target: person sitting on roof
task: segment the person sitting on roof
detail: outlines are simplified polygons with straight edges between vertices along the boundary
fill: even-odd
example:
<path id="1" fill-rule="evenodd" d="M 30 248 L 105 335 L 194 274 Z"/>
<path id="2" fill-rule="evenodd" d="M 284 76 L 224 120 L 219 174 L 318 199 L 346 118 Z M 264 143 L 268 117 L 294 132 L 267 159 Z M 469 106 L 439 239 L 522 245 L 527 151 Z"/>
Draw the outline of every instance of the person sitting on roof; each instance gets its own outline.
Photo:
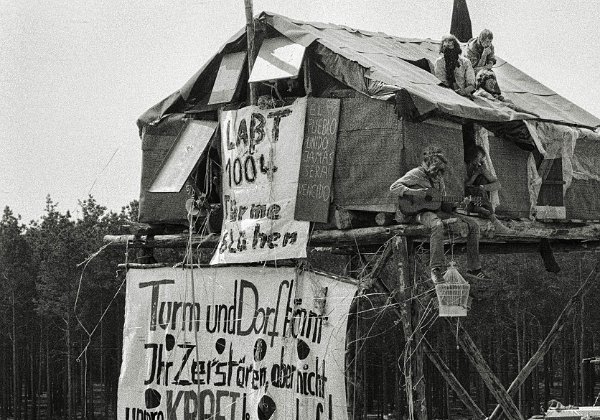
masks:
<path id="1" fill-rule="evenodd" d="M 479 250 L 480 229 L 476 221 L 467 217 L 453 212 L 453 206 L 449 203 L 442 203 L 441 199 L 445 194 L 445 187 L 443 175 L 445 171 L 447 160 L 441 148 L 432 145 L 425 148 L 421 165 L 409 171 L 390 186 L 390 192 L 399 197 L 399 208 L 408 216 L 414 216 L 417 222 L 431 229 L 430 244 L 430 260 L 431 278 L 435 285 L 444 282 L 442 270 L 445 265 L 444 254 L 444 225 L 442 220 L 452 218 L 461 219 L 468 227 L 467 246 L 467 274 L 478 279 L 488 279 L 481 269 Z M 412 207 L 411 212 L 406 212 L 401 202 L 410 203 L 406 205 Z"/>
<path id="2" fill-rule="evenodd" d="M 482 201 L 476 203 L 472 201 L 468 204 L 466 210 L 470 212 L 481 214 L 491 221 L 496 235 L 507 235 L 513 233 L 512 230 L 503 225 L 495 215 L 495 211 L 492 205 L 489 194 L 494 191 L 499 191 L 501 187 L 500 183 L 497 178 L 487 168 L 485 163 L 486 155 L 485 149 L 481 145 L 476 145 L 474 156 L 466 163 L 465 195 L 478 198 Z"/>
<path id="3" fill-rule="evenodd" d="M 473 94 L 473 98 L 481 97 L 493 101 L 499 101 L 504 105 L 518 112 L 528 113 L 537 116 L 537 114 L 523 109 L 514 104 L 513 102 L 502 95 L 498 85 L 495 73 L 493 71 L 486 69 L 482 69 L 477 73 L 476 82 L 476 90 Z"/>
<path id="4" fill-rule="evenodd" d="M 493 33 L 488 29 L 483 29 L 477 38 L 473 38 L 467 43 L 466 56 L 470 61 L 475 72 L 476 73 L 484 68 L 490 70 L 496 62 L 493 43 L 492 45 L 493 37 Z"/>
<path id="5" fill-rule="evenodd" d="M 434 67 L 434 73 L 446 86 L 451 88 L 460 95 L 470 97 L 475 90 L 475 74 L 470 61 L 461 56 L 462 51 L 459 43 L 456 37 L 452 35 L 447 35 L 442 38 L 440 49 L 440 54 L 442 54 L 436 61 Z"/>
<path id="6" fill-rule="evenodd" d="M 497 82 L 496 76 L 494 72 L 490 70 L 486 69 L 482 69 L 477 73 L 476 80 L 476 90 L 474 95 L 494 100 L 505 101 L 505 98 L 502 96 L 500 88 Z"/>

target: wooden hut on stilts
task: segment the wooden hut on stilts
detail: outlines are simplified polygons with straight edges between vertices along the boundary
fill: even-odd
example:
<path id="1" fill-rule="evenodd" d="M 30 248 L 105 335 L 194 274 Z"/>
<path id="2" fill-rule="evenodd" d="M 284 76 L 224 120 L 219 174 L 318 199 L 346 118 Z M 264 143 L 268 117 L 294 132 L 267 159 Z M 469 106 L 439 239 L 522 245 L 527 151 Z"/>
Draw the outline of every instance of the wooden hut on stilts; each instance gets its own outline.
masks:
<path id="1" fill-rule="evenodd" d="M 580 280 L 559 304 L 563 308 L 548 331 L 512 318 L 514 329 L 508 337 L 487 318 L 500 302 L 523 306 L 532 303 L 510 295 L 506 279 L 521 278 L 534 265 L 555 273 L 559 268 L 554 253 L 597 252 L 600 241 L 600 133 L 600 120 L 499 58 L 495 72 L 504 94 L 524 112 L 500 105 L 465 98 L 442 86 L 431 72 L 440 44 L 430 39 L 407 39 L 330 24 L 303 22 L 264 11 L 248 25 L 256 27 L 252 46 L 244 30 L 234 36 L 182 88 L 147 111 L 139 120 L 143 158 L 139 229 L 132 235 L 106 237 L 110 245 L 140 249 L 138 264 L 151 262 L 154 249 L 181 248 L 229 265 L 231 254 L 253 246 L 278 251 L 299 238 L 278 231 L 276 235 L 260 229 L 253 235 L 235 231 L 226 223 L 241 222 L 250 214 L 255 219 L 278 220 L 278 207 L 244 204 L 230 193 L 238 183 L 252 183 L 259 175 L 271 182 L 286 169 L 272 155 L 290 153 L 278 148 L 249 160 L 266 122 L 249 114 L 242 127 L 239 119 L 227 126 L 228 112 L 249 108 L 270 114 L 275 128 L 290 114 L 286 109 L 300 98 L 306 101 L 301 150 L 284 158 L 299 166 L 294 219 L 309 222 L 306 258 L 271 258 L 281 264 L 296 264 L 353 279 L 359 287 L 348 317 L 346 349 L 346 395 L 348 418 L 426 419 L 463 417 L 494 420 L 501 416 L 517 420 L 539 412 L 533 405 L 552 393 L 553 382 L 540 392 L 541 369 L 552 369 L 548 352 L 567 325 L 578 328 L 571 320 L 574 313 L 581 317 L 583 296 L 598 283 L 600 266 L 586 260 L 580 271 Z M 485 148 L 502 187 L 496 199 L 496 213 L 514 233 L 499 236 L 487 219 L 476 219 L 482 232 L 480 249 L 484 256 L 542 255 L 527 265 L 496 259 L 493 271 L 507 277 L 469 282 L 468 317 L 439 317 L 441 304 L 429 277 L 428 229 L 407 222 L 397 215 L 397 199 L 389 194 L 389 185 L 420 162 L 422 148 L 430 143 L 444 147 L 450 164 L 445 181 L 450 194 L 463 195 L 464 161 L 476 144 Z M 461 267 L 466 233 L 460 223 L 447 223 L 446 256 Z M 562 378 L 572 369 L 581 383 L 579 401 L 590 403 L 594 380 L 565 355 Z M 240 144 L 248 148 L 245 154 L 227 154 Z M 529 331 L 535 332 L 536 340 L 524 340 Z M 523 277 L 531 288 L 535 280 Z M 580 355 L 588 354 L 580 342 Z"/>

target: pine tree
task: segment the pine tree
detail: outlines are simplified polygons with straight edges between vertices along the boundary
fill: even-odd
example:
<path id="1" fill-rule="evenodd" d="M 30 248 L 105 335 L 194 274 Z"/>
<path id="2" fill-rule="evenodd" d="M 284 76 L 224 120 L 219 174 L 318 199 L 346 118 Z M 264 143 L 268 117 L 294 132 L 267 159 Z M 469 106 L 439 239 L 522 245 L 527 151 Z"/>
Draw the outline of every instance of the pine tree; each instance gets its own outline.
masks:
<path id="1" fill-rule="evenodd" d="M 33 347 L 27 344 L 31 315 L 30 311 L 34 290 L 32 275 L 31 251 L 24 236 L 24 227 L 21 223 L 19 217 L 15 217 L 10 208 L 5 207 L 0 224 L 0 297 L 3 301 L 0 308 L 6 308 L 0 319 L 7 323 L 1 331 L 7 331 L 11 344 L 10 350 L 2 347 L 1 352 L 10 352 L 12 364 L 12 384 L 3 378 L 3 393 L 12 387 L 14 417 L 18 419 L 21 414 L 21 390 L 24 379 L 21 374 L 22 359 L 28 359 L 24 349 Z M 3 361 L 9 358 L 3 357 Z M 9 398 L 3 398 L 6 402 Z"/>

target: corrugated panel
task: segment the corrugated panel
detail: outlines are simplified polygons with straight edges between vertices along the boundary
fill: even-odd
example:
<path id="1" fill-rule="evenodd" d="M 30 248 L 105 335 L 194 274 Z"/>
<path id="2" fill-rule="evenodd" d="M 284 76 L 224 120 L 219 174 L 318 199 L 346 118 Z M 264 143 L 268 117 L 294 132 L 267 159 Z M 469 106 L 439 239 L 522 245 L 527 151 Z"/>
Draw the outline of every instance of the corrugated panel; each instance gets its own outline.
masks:
<path id="1" fill-rule="evenodd" d="M 249 78 L 249 82 L 256 82 L 274 80 L 285 78 L 294 78 L 298 76 L 304 54 L 305 48 L 301 45 L 294 42 L 285 37 L 278 37 L 264 40 L 260 49 Z"/>

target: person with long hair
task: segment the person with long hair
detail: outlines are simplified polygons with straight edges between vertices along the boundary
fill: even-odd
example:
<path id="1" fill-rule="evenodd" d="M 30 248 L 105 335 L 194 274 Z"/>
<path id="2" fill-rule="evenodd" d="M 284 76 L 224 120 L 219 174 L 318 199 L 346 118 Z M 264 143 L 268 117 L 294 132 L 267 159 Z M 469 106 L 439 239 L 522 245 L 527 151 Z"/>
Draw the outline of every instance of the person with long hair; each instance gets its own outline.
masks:
<path id="1" fill-rule="evenodd" d="M 483 69 L 491 70 L 496 61 L 493 43 L 493 34 L 488 28 L 481 31 L 478 37 L 473 38 L 467 43 L 466 52 L 466 57 L 469 59 L 476 74 Z"/>
<path id="2" fill-rule="evenodd" d="M 431 278 L 434 284 L 444 283 L 443 272 L 445 267 L 444 246 L 444 228 L 443 219 L 456 218 L 466 224 L 468 232 L 467 239 L 467 275 L 479 279 L 490 279 L 482 270 L 479 252 L 479 243 L 480 233 L 479 224 L 468 217 L 455 213 L 454 208 L 450 203 L 442 203 L 438 210 L 434 211 L 424 208 L 416 213 L 407 215 L 414 218 L 413 220 L 429 228 L 431 232 L 430 237 L 430 260 Z M 436 145 L 429 145 L 423 151 L 423 157 L 421 165 L 410 170 L 390 186 L 391 195 L 408 198 L 412 200 L 426 202 L 430 199 L 429 195 L 432 189 L 444 197 L 445 193 L 444 173 L 448 162 L 442 149 Z"/>
<path id="3" fill-rule="evenodd" d="M 490 199 L 490 192 L 501 190 L 501 185 L 497 178 L 486 166 L 486 151 L 481 145 L 476 145 L 471 159 L 466 164 L 465 194 L 472 197 L 479 197 L 482 201 L 477 204 L 471 202 L 467 207 L 467 211 L 471 213 L 477 213 L 487 218 L 491 223 L 496 235 L 506 235 L 515 234 L 512 230 L 503 225 L 498 219 Z"/>
<path id="4" fill-rule="evenodd" d="M 459 94 L 463 96 L 470 97 L 475 90 L 475 74 L 471 62 L 466 58 L 461 55 L 462 51 L 459 43 L 456 37 L 452 35 L 445 35 L 442 39 L 440 47 L 440 56 L 436 61 L 434 67 L 434 72 L 435 76 L 442 81 L 444 85 L 452 89 Z"/>
<path id="5" fill-rule="evenodd" d="M 518 112 L 528 113 L 532 115 L 539 116 L 530 110 L 526 110 L 516 105 L 510 100 L 502 95 L 500 88 L 497 82 L 495 73 L 492 71 L 484 68 L 477 73 L 476 82 L 476 90 L 473 94 L 473 98 L 484 98 L 494 103 L 498 103 L 508 107 Z"/>

